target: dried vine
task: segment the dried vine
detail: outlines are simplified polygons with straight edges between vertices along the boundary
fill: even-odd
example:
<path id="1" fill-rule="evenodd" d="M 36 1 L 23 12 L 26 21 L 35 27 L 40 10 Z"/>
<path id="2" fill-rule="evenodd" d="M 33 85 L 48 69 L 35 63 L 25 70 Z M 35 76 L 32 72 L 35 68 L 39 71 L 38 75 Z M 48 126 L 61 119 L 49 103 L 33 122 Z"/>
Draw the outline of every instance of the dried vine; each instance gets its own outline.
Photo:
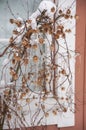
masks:
<path id="1" fill-rule="evenodd" d="M 13 34 L 9 41 L 9 44 L 0 55 L 0 57 L 3 57 L 9 51 L 8 62 L 4 65 L 3 69 L 3 73 L 5 69 L 7 69 L 8 73 L 5 73 L 7 78 L 5 82 L 3 90 L 2 95 L 0 98 L 0 106 L 1 110 L 0 115 L 0 129 L 2 130 L 5 123 L 7 123 L 10 130 L 11 124 L 9 123 L 13 120 L 15 123 L 16 121 L 14 128 L 18 127 L 23 128 L 23 126 L 26 130 L 26 127 L 30 126 L 34 128 L 35 130 L 34 126 L 39 125 L 46 125 L 46 120 L 45 122 L 43 121 L 51 115 L 48 114 L 53 113 L 54 117 L 55 116 L 60 112 L 67 112 L 68 110 L 73 111 L 72 107 L 74 104 L 73 97 L 73 93 L 68 94 L 70 90 L 71 88 L 72 90 L 72 74 L 70 64 L 70 56 L 72 52 L 71 51 L 68 47 L 68 43 L 66 41 L 66 34 L 71 32 L 71 29 L 66 29 L 64 25 L 60 24 L 58 21 L 63 19 L 68 20 L 75 18 L 75 16 L 72 16 L 70 8 L 69 10 L 68 8 L 66 12 L 63 12 L 60 8 L 58 11 L 58 17 L 56 10 L 55 5 L 51 8 L 51 12 L 53 15 L 53 19 L 47 15 L 47 11 L 45 8 L 42 12 L 39 8 L 40 15 L 37 16 L 35 20 L 36 24 L 36 28 L 33 28 L 32 21 L 33 23 L 33 19 L 22 20 L 20 19 L 10 19 L 10 23 L 14 25 L 15 24 L 17 28 L 13 30 Z M 61 97 L 58 93 L 59 89 L 63 92 L 66 91 L 66 93 L 65 97 Z M 59 39 L 61 39 L 64 41 L 64 45 L 61 45 Z M 65 82 L 67 86 L 66 89 L 68 90 L 65 90 Z M 64 51 L 62 52 L 59 51 L 64 48 Z M 58 59 L 62 59 L 63 64 L 60 63 L 62 62 Z M 67 53 L 64 56 L 63 52 Z M 48 102 L 53 100 L 53 103 Z M 27 108 L 24 110 L 25 106 Z M 34 111 L 32 110 L 33 108 L 34 106 Z M 14 118 L 11 116 L 14 115 Z M 28 113 L 28 117 L 26 117 L 27 115 Z M 29 120 L 28 122 L 26 121 Z"/>

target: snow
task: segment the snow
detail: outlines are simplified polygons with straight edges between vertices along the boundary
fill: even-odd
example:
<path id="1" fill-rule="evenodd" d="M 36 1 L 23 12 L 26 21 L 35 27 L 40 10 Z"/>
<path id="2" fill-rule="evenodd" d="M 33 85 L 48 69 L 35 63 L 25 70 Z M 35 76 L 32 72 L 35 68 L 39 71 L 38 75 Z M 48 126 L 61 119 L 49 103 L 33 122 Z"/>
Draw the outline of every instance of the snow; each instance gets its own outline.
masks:
<path id="1" fill-rule="evenodd" d="M 37 25 L 36 20 L 34 17 L 31 17 L 30 19 L 31 21 L 32 19 L 31 24 L 32 29 L 36 29 Z"/>
<path id="2" fill-rule="evenodd" d="M 4 60 L 2 64 L 2 66 L 4 66 L 8 64 L 9 63 L 9 59 L 8 58 L 4 59 Z"/>
<path id="3" fill-rule="evenodd" d="M 42 12 L 45 10 L 46 10 L 46 13 L 45 14 L 51 19 L 53 19 L 54 14 L 56 10 L 56 6 L 53 2 L 45 0 L 41 2 L 37 10 L 31 15 L 29 19 L 32 21 L 31 24 L 32 29 L 36 29 L 37 26 L 36 19 L 40 14 Z M 52 13 L 51 9 L 54 8 L 55 9 Z"/>
<path id="4" fill-rule="evenodd" d="M 46 9 L 46 15 L 50 17 L 49 18 L 53 19 L 53 16 L 56 10 L 56 5 L 51 1 L 50 1 L 45 0 L 41 2 L 38 8 L 42 13 L 44 9 L 45 11 Z M 51 12 L 51 9 L 54 7 L 55 11 L 54 9 L 54 12 Z"/>
<path id="5" fill-rule="evenodd" d="M 6 85 L 5 80 L 1 80 L 0 85 L 0 87 L 4 88 Z"/>

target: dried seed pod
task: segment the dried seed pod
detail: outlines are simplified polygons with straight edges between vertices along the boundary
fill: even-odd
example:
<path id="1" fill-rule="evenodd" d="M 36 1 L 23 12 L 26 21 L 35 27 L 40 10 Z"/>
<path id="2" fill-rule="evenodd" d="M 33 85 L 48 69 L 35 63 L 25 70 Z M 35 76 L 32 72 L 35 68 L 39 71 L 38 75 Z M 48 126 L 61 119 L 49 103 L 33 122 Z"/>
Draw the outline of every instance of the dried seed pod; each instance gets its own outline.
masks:
<path id="1" fill-rule="evenodd" d="M 67 108 L 64 107 L 63 112 L 67 112 Z"/>
<path id="2" fill-rule="evenodd" d="M 61 100 L 64 100 L 64 97 L 61 97 Z"/>
<path id="3" fill-rule="evenodd" d="M 9 40 L 9 41 L 11 44 L 14 40 L 12 36 Z"/>
<path id="4" fill-rule="evenodd" d="M 66 12 L 66 14 L 71 14 L 71 10 L 69 8 Z"/>
<path id="5" fill-rule="evenodd" d="M 63 13 L 61 9 L 59 10 L 59 14 L 62 14 Z"/>
<path id="6" fill-rule="evenodd" d="M 77 13 L 74 17 L 76 20 L 79 19 L 79 15 L 78 17 Z"/>
<path id="7" fill-rule="evenodd" d="M 35 44 L 31 47 L 34 49 L 37 49 L 38 48 L 37 44 Z"/>
<path id="8" fill-rule="evenodd" d="M 17 109 L 19 111 L 23 110 L 22 109 L 22 106 L 18 106 Z"/>
<path id="9" fill-rule="evenodd" d="M 11 66 L 10 69 L 10 74 L 13 75 L 15 74 L 15 72 L 13 68 Z"/>
<path id="10" fill-rule="evenodd" d="M 29 87 L 28 89 L 27 87 L 25 91 L 27 92 L 25 93 L 27 93 L 31 92 L 30 91 Z"/>
<path id="11" fill-rule="evenodd" d="M 26 93 L 24 91 L 22 94 L 21 92 L 20 99 L 23 99 L 26 95 Z"/>
<path id="12" fill-rule="evenodd" d="M 26 21 L 28 24 L 31 24 L 32 20 L 31 21 L 30 19 Z"/>
<path id="13" fill-rule="evenodd" d="M 66 29 L 65 32 L 70 33 L 71 31 L 71 29 Z"/>
<path id="14" fill-rule="evenodd" d="M 73 17 L 71 14 L 70 16 L 71 20 Z"/>
<path id="15" fill-rule="evenodd" d="M 45 117 L 49 117 L 49 113 L 47 112 L 45 112 Z"/>
<path id="16" fill-rule="evenodd" d="M 14 53 L 14 57 L 12 57 L 16 60 L 14 61 L 20 61 L 21 59 L 21 58 L 18 53 Z"/>
<path id="17" fill-rule="evenodd" d="M 15 73 L 16 74 L 12 75 L 13 80 L 17 80 L 18 79 L 18 75 Z"/>
<path id="18" fill-rule="evenodd" d="M 29 103 L 30 103 L 30 99 L 28 98 L 26 98 L 26 102 Z"/>
<path id="19" fill-rule="evenodd" d="M 62 33 L 62 38 L 65 38 L 66 37 L 65 33 Z"/>
<path id="20" fill-rule="evenodd" d="M 66 70 L 63 69 L 61 72 L 63 75 L 66 75 Z"/>
<path id="21" fill-rule="evenodd" d="M 22 25 L 21 21 L 15 20 L 15 24 L 19 27 L 23 26 Z"/>
<path id="22" fill-rule="evenodd" d="M 43 38 L 39 38 L 39 43 L 42 44 L 44 43 L 44 39 Z"/>
<path id="23" fill-rule="evenodd" d="M 57 39 L 59 39 L 59 35 L 58 34 L 54 34 L 54 38 Z"/>
<path id="24" fill-rule="evenodd" d="M 59 29 L 61 30 L 57 30 L 56 34 L 59 36 L 60 35 L 63 33 L 63 30 Z"/>
<path id="25" fill-rule="evenodd" d="M 35 102 L 35 106 L 38 106 L 37 102 L 36 104 Z"/>
<path id="26" fill-rule="evenodd" d="M 69 99 L 68 97 L 65 98 L 67 102 Z"/>
<path id="27" fill-rule="evenodd" d="M 52 68 L 52 69 L 56 69 L 57 67 L 57 65 L 53 65 Z"/>
<path id="28" fill-rule="evenodd" d="M 65 87 L 61 87 L 61 90 L 64 91 L 65 89 Z"/>
<path id="29" fill-rule="evenodd" d="M 28 65 L 29 61 L 26 57 L 24 60 L 24 65 Z"/>
<path id="30" fill-rule="evenodd" d="M 4 95 L 8 96 L 9 94 L 10 89 L 9 91 L 8 89 L 4 91 Z"/>
<path id="31" fill-rule="evenodd" d="M 57 111 L 55 110 L 54 110 L 51 112 L 55 115 L 57 115 Z"/>
<path id="32" fill-rule="evenodd" d="M 26 79 L 24 75 L 22 78 L 22 83 L 26 83 L 27 80 Z"/>
<path id="33" fill-rule="evenodd" d="M 16 62 L 16 60 L 14 59 L 12 59 L 12 64 L 15 64 Z"/>
<path id="34" fill-rule="evenodd" d="M 51 44 L 50 46 L 50 50 L 53 51 L 54 51 L 54 47 L 55 49 L 54 44 Z"/>
<path id="35" fill-rule="evenodd" d="M 14 19 L 10 19 L 10 23 L 13 24 L 14 23 L 19 27 L 21 27 L 22 24 L 21 21 Z"/>
<path id="36" fill-rule="evenodd" d="M 13 24 L 14 23 L 14 19 L 10 19 L 10 23 Z"/>
<path id="37" fill-rule="evenodd" d="M 42 109 L 44 110 L 45 109 L 45 105 L 41 105 Z"/>
<path id="38" fill-rule="evenodd" d="M 11 120 L 12 116 L 11 118 L 11 114 L 7 114 L 7 119 L 10 120 Z"/>
<path id="39" fill-rule="evenodd" d="M 51 9 L 51 12 L 55 12 L 55 8 L 53 6 Z"/>
<path id="40" fill-rule="evenodd" d="M 33 95 L 33 99 L 36 99 L 35 95 Z"/>
<path id="41" fill-rule="evenodd" d="M 44 101 L 47 99 L 44 95 L 42 98 L 43 102 Z"/>
<path id="42" fill-rule="evenodd" d="M 20 33 L 16 30 L 13 30 L 13 34 L 18 35 Z"/>
<path id="43" fill-rule="evenodd" d="M 38 62 L 38 56 L 34 56 L 33 59 L 34 62 Z"/>
<path id="44" fill-rule="evenodd" d="M 65 20 L 66 19 L 70 18 L 70 15 L 66 14 L 64 16 Z"/>
<path id="45" fill-rule="evenodd" d="M 27 46 L 28 44 L 28 40 L 23 39 L 22 44 L 23 46 Z"/>

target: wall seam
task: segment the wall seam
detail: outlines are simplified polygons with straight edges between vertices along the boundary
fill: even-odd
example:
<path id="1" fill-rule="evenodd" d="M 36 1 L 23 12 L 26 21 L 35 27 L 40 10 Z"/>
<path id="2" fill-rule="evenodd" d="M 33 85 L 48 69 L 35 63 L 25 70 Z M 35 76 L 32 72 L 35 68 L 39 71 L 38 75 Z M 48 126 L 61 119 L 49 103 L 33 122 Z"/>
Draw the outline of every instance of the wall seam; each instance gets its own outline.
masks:
<path id="1" fill-rule="evenodd" d="M 86 50 L 85 52 L 86 48 L 86 23 L 85 26 L 85 34 L 84 32 L 85 36 L 85 37 L 84 41 L 85 39 L 84 43 L 84 73 L 83 86 L 83 130 L 85 130 L 85 87 L 86 83 L 85 79 L 86 75 L 86 60 L 85 55 L 86 57 Z"/>

